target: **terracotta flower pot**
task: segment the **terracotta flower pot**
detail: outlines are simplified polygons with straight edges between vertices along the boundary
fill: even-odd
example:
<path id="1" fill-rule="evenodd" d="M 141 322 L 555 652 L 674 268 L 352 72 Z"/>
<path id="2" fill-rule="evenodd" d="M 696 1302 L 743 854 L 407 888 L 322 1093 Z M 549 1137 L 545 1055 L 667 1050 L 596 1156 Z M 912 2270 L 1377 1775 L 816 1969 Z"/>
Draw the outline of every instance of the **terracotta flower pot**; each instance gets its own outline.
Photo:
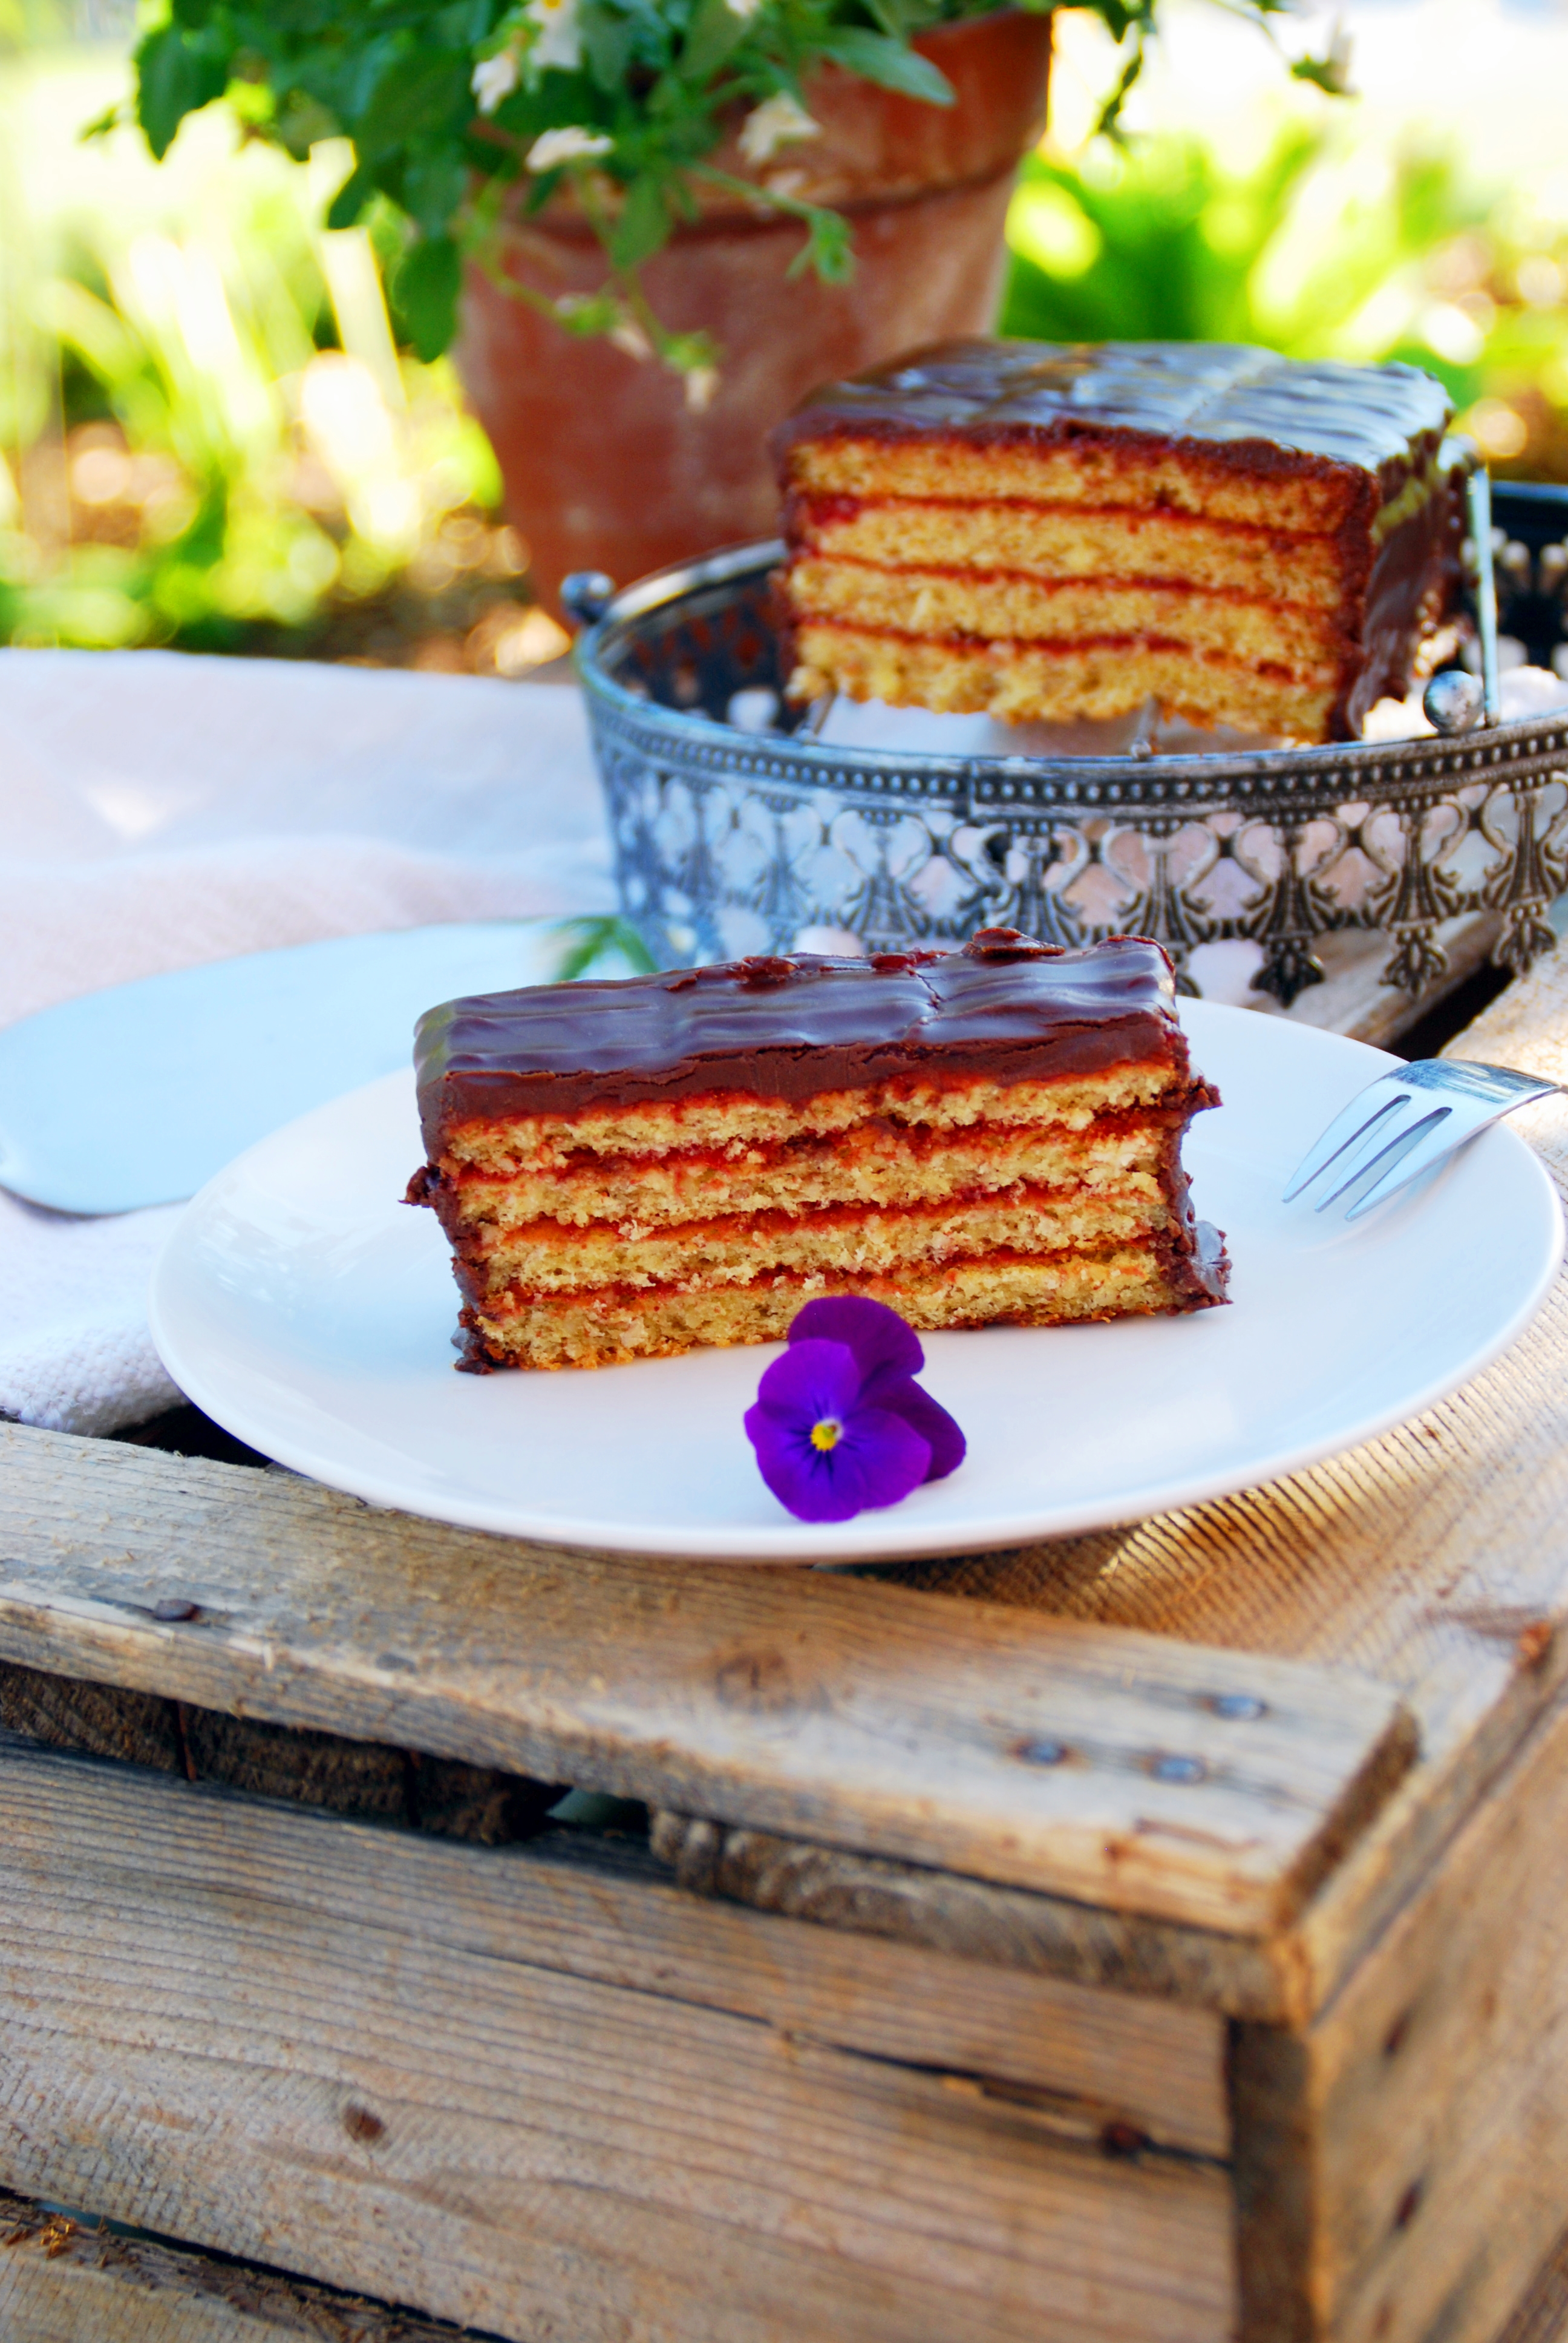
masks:
<path id="1" fill-rule="evenodd" d="M 693 412 L 676 377 L 600 339 L 579 340 L 472 273 L 457 357 L 468 396 L 498 449 L 510 514 L 530 543 L 537 588 L 549 599 L 570 570 L 601 568 L 622 584 L 661 565 L 770 530 L 778 504 L 765 443 L 769 430 L 813 387 L 933 340 L 991 328 L 1004 267 L 1003 226 L 1015 168 L 1042 125 L 1050 53 L 1050 17 L 1010 10 L 932 29 L 915 43 L 953 83 L 957 105 L 940 109 L 880 89 L 830 65 L 818 73 L 807 94 L 822 136 L 786 147 L 760 172 L 749 169 L 729 143 L 719 166 L 844 210 L 853 221 L 857 270 L 847 287 L 787 276 L 805 233 L 798 221 L 761 216 L 722 195 L 644 268 L 643 280 L 657 314 L 674 330 L 709 330 L 725 352 L 719 387 L 706 411 Z M 596 290 L 605 277 L 603 256 L 585 221 L 555 209 L 543 220 L 511 228 L 506 266 L 522 280 L 554 295 Z"/>

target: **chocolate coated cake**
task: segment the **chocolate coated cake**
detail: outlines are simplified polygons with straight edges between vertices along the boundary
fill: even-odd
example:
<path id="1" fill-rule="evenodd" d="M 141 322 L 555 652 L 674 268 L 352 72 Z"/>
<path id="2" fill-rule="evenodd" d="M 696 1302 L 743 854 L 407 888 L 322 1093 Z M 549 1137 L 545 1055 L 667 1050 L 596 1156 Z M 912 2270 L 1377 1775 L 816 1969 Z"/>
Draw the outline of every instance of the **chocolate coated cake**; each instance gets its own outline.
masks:
<path id="1" fill-rule="evenodd" d="M 1056 345 L 978 340 L 944 346 L 816 393 L 776 435 L 789 556 L 779 587 L 792 645 L 791 698 L 830 693 L 1020 720 L 1123 715 L 1151 699 L 1191 721 L 1312 741 L 1353 737 L 1377 698 L 1404 695 L 1418 640 L 1446 611 L 1457 589 L 1463 458 L 1443 437 L 1451 410 L 1443 387 L 1411 366 L 1293 361 L 1249 347 L 1206 344 Z"/>
<path id="2" fill-rule="evenodd" d="M 1222 1300 L 1226 1266 L 1221 1239 L 1191 1220 L 1179 1151 L 1187 1121 L 1216 1096 L 1190 1068 L 1166 954 L 1154 942 L 1121 938 L 1073 953 L 990 930 L 958 952 L 909 951 L 860 960 L 802 956 L 457 1000 L 420 1020 L 416 1055 L 427 1164 L 411 1182 L 407 1200 L 434 1206 L 453 1242 L 467 1365 L 592 1366 L 711 1345 L 780 1340 L 802 1302 L 819 1293 L 864 1293 L 891 1304 L 919 1329 L 1193 1310 Z"/>

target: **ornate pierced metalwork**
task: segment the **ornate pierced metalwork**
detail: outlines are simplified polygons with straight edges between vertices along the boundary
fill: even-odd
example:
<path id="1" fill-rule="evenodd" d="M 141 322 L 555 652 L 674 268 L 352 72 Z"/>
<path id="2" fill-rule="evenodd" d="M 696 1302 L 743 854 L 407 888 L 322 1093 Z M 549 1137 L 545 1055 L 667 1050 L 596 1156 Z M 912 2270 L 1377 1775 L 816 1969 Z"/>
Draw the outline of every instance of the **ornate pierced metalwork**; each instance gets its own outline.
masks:
<path id="1" fill-rule="evenodd" d="M 1189 990 L 1193 949 L 1227 938 L 1256 940 L 1264 957 L 1253 982 L 1287 1004 L 1323 974 L 1313 947 L 1336 930 L 1382 930 L 1392 941 L 1384 980 L 1420 992 L 1445 965 L 1438 930 L 1462 913 L 1501 912 L 1498 962 L 1520 970 L 1555 942 L 1546 912 L 1568 882 L 1568 709 L 1456 737 L 1256 752 L 1077 758 L 955 757 L 843 749 L 804 737 L 783 703 L 767 587 L 777 545 L 740 548 L 645 581 L 617 598 L 579 641 L 579 659 L 611 820 L 622 904 L 660 964 L 805 950 L 962 941 L 980 924 L 1008 924 L 1069 945 L 1130 930 L 1164 940 Z M 1548 545 L 1539 574 L 1568 572 Z"/>

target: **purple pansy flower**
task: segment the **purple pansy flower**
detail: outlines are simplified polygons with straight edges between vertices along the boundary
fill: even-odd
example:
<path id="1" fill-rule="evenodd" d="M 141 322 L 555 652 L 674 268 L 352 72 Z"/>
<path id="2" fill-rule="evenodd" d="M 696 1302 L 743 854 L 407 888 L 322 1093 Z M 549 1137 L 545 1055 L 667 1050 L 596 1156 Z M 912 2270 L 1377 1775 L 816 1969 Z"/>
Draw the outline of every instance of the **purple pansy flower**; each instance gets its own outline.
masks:
<path id="1" fill-rule="evenodd" d="M 757 1402 L 743 1419 L 765 1483 L 788 1509 L 805 1521 L 841 1521 L 862 1510 L 897 1503 L 925 1481 L 944 1477 L 962 1461 L 967 1443 L 954 1419 L 912 1381 L 925 1361 L 916 1334 L 895 1311 L 865 1297 L 819 1299 L 804 1305 L 789 1327 L 788 1351 L 762 1374 Z"/>

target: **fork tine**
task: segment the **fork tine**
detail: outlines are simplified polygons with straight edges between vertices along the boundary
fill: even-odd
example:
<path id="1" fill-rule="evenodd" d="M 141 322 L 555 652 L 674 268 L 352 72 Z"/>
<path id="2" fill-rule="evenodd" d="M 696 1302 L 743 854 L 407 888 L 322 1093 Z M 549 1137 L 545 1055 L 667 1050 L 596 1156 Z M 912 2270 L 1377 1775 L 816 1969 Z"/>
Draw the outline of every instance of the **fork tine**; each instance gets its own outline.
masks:
<path id="1" fill-rule="evenodd" d="M 1372 1186 L 1347 1209 L 1344 1216 L 1347 1223 L 1360 1219 L 1476 1134 L 1477 1125 L 1460 1122 L 1445 1111 L 1430 1115 L 1410 1133 L 1411 1146 L 1393 1161 Z"/>
<path id="2" fill-rule="evenodd" d="M 1416 1128 L 1405 1111 L 1413 1105 L 1418 1117 L 1422 1110 L 1407 1096 L 1399 1096 L 1372 1117 L 1325 1168 L 1323 1176 L 1338 1183 L 1314 1209 L 1321 1210 L 1359 1182 L 1398 1142 Z"/>
<path id="3" fill-rule="evenodd" d="M 1515 1108 L 1554 1093 L 1568 1096 L 1568 1088 L 1516 1070 L 1460 1061 L 1426 1060 L 1414 1062 L 1374 1079 L 1332 1121 L 1302 1160 L 1284 1194 L 1284 1202 L 1292 1202 L 1327 1172 L 1339 1182 L 1315 1207 L 1319 1213 L 1359 1190 L 1344 1216 L 1347 1222 L 1358 1221 Z M 1414 1121 L 1404 1111 L 1414 1107 Z"/>
<path id="4" fill-rule="evenodd" d="M 1363 1160 L 1317 1208 L 1323 1212 L 1367 1179 L 1373 1181 L 1372 1191 L 1364 1191 L 1345 1212 L 1345 1220 L 1359 1219 L 1367 1196 L 1375 1192 L 1379 1201 L 1414 1177 L 1421 1164 L 1406 1169 L 1412 1152 L 1426 1143 L 1428 1152 L 1422 1152 L 1422 1163 L 1434 1152 L 1441 1156 L 1449 1141 L 1432 1147 L 1444 1122 L 1449 1122 L 1449 1107 L 1434 1106 L 1432 1112 L 1404 1127 L 1383 1149 Z"/>
<path id="5" fill-rule="evenodd" d="M 1283 1194 L 1282 1202 L 1290 1203 L 1356 1141 L 1368 1137 L 1386 1121 L 1388 1116 L 1409 1102 L 1406 1094 L 1395 1091 L 1380 1106 L 1369 1108 L 1372 1094 L 1393 1080 L 1384 1075 L 1361 1091 L 1329 1125 L 1301 1161 Z"/>

